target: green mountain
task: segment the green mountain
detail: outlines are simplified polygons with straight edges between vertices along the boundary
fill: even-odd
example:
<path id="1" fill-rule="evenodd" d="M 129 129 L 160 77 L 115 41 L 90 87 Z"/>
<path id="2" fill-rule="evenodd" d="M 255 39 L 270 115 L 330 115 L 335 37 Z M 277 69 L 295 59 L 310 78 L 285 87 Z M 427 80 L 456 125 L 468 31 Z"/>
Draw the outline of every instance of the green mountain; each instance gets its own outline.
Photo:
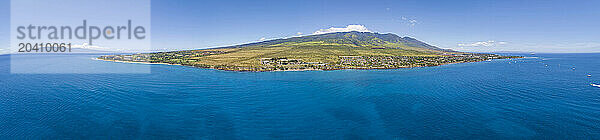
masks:
<path id="1" fill-rule="evenodd" d="M 390 33 L 385 34 L 366 32 L 361 32 L 354 31 L 350 32 L 340 32 L 324 34 L 314 35 L 305 36 L 271 40 L 227 47 L 223 48 L 238 48 L 256 46 L 279 46 L 305 44 L 311 44 L 306 42 L 313 42 L 312 44 L 319 42 L 319 43 L 332 44 L 348 45 L 352 46 L 367 47 L 394 48 L 403 48 L 408 49 L 413 48 L 417 48 L 440 51 L 452 51 L 439 48 L 413 38 L 409 37 L 401 37 L 397 35 Z"/>

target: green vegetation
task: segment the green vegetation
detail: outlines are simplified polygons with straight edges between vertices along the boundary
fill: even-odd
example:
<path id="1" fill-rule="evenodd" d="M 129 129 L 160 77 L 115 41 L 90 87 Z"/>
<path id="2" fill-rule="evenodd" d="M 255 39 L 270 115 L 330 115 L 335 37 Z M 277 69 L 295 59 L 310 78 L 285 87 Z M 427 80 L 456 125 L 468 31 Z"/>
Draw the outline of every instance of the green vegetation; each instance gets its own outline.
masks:
<path id="1" fill-rule="evenodd" d="M 228 47 L 209 49 L 166 52 L 125 55 L 112 55 L 99 57 L 101 60 L 174 64 L 206 68 L 237 71 L 264 71 L 287 70 L 324 70 L 347 69 L 383 69 L 430 66 L 434 66 L 451 63 L 474 62 L 492 59 L 512 58 L 490 54 L 479 54 L 456 52 L 438 48 L 408 37 L 399 37 L 393 34 L 386 34 L 351 32 L 334 33 L 273 40 Z"/>

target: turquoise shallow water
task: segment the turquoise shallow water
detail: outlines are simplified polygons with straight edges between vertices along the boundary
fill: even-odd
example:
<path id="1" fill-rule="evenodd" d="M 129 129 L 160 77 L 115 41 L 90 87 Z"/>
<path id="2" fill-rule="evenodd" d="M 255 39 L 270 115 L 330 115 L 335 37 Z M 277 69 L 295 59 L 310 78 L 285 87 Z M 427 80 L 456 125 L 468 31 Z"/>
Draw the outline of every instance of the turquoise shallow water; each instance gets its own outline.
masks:
<path id="1" fill-rule="evenodd" d="M 117 72 L 150 65 L 117 63 L 91 60 L 95 55 L 78 55 L 61 57 L 33 56 L 12 61 L 12 63 L 34 59 L 38 62 L 65 60 L 69 62 L 55 65 L 75 66 L 92 70 L 112 69 L 117 74 L 10 74 L 10 56 L 0 55 L 0 139 L 14 138 L 18 139 L 27 138 L 47 139 L 62 138 L 98 138 L 154 139 L 159 138 L 198 139 L 402 139 L 600 139 L 600 89 L 589 85 L 594 82 L 600 84 L 600 54 L 537 54 L 536 58 L 457 64 L 434 67 L 388 70 L 353 70 L 286 72 L 233 72 L 194 68 L 181 66 L 151 65 L 151 74 L 119 74 Z"/>

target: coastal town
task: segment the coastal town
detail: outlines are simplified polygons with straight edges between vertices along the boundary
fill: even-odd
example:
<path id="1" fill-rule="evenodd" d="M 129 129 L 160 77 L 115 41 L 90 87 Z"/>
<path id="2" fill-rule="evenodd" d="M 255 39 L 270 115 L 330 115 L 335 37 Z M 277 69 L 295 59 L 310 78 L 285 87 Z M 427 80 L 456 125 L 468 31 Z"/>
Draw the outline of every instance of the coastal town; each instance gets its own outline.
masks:
<path id="1" fill-rule="evenodd" d="M 318 70 L 363 69 L 389 69 L 436 66 L 447 64 L 485 61 L 495 59 L 520 58 L 519 56 L 504 56 L 493 54 L 460 52 L 436 47 L 409 37 L 401 37 L 390 33 L 386 34 L 363 32 L 338 32 L 326 34 L 314 35 L 270 40 L 233 46 L 205 49 L 147 53 L 109 55 L 97 57 L 97 59 L 110 61 L 179 65 L 231 71 L 293 71 Z"/>
<path id="2" fill-rule="evenodd" d="M 316 62 L 306 61 L 302 59 L 282 57 L 272 58 L 258 58 L 253 61 L 257 62 L 249 66 L 240 66 L 224 64 L 212 64 L 202 63 L 203 57 L 229 53 L 225 51 L 178 51 L 176 52 L 148 53 L 144 53 L 128 55 L 109 55 L 97 57 L 101 60 L 124 62 L 150 63 L 179 65 L 233 71 L 291 71 L 314 70 L 328 70 L 351 69 L 389 69 L 419 67 L 436 66 L 447 64 L 471 62 L 477 62 L 495 59 L 518 58 L 514 56 L 503 56 L 492 54 L 462 53 L 463 54 L 444 54 L 437 56 L 337 56 L 333 62 Z"/>

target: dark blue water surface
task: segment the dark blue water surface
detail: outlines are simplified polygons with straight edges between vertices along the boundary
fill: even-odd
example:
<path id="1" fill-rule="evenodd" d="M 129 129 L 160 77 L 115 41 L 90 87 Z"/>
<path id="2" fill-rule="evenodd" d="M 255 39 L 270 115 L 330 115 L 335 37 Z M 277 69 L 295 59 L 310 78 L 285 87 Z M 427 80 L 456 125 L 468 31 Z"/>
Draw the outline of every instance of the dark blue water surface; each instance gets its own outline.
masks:
<path id="1" fill-rule="evenodd" d="M 151 65 L 151 74 L 10 74 L 10 56 L 0 56 L 0 139 L 24 139 L 86 138 L 103 139 L 114 138 L 137 139 L 167 138 L 172 139 L 424 139 L 600 139 L 600 88 L 594 87 L 589 83 L 600 83 L 600 54 L 539 54 L 534 58 L 445 65 L 436 67 L 384 70 L 353 70 L 286 72 L 234 72 L 165 65 Z M 40 62 L 60 59 L 70 62 L 61 64 L 96 69 L 110 68 L 117 71 L 146 64 L 130 64 L 90 60 L 95 55 L 72 55 L 67 57 L 30 56 Z M 20 58 L 12 63 L 29 60 Z"/>

